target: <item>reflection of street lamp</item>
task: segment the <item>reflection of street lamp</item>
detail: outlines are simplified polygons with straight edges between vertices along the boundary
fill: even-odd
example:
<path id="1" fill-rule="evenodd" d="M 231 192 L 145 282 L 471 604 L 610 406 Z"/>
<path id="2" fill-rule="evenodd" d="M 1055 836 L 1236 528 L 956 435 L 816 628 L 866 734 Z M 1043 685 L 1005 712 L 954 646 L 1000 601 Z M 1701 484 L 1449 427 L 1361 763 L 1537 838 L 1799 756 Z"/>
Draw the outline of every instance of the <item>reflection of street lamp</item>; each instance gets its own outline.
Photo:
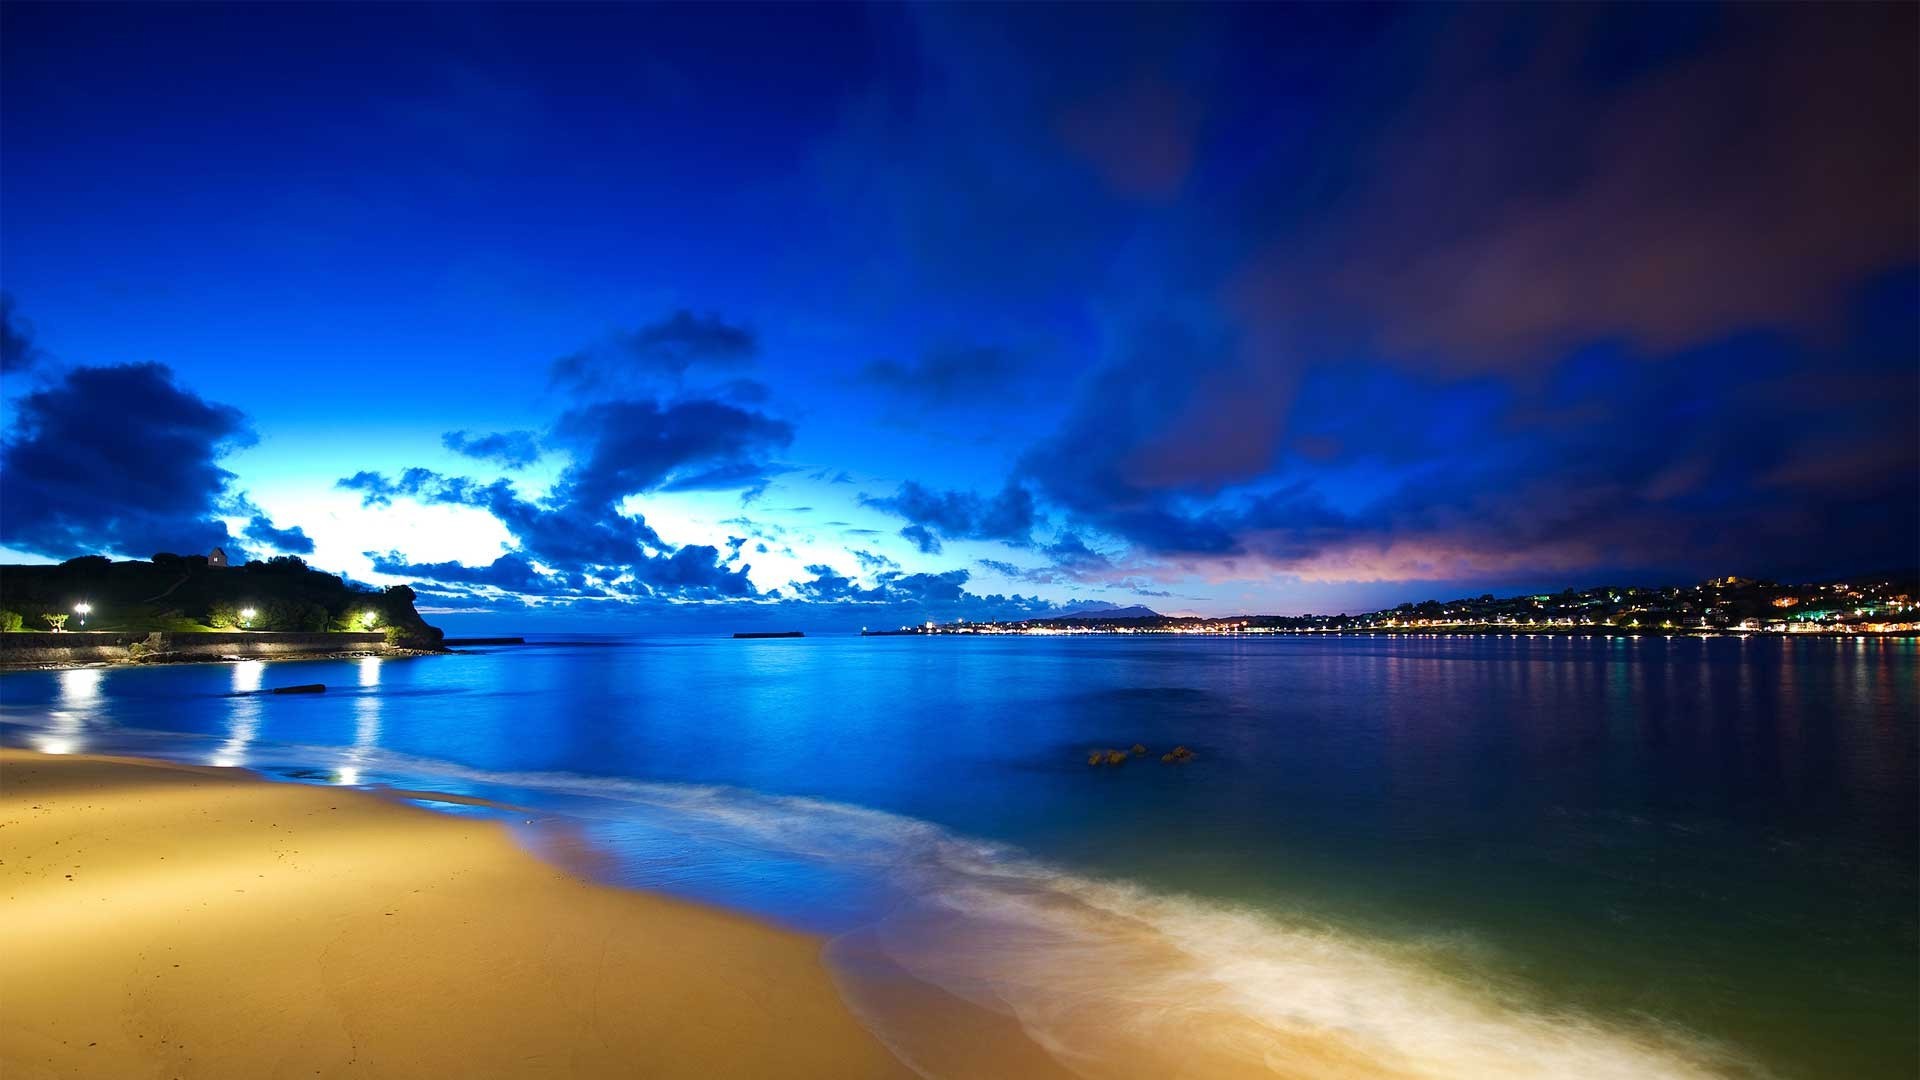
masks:
<path id="1" fill-rule="evenodd" d="M 250 629 L 250 624 L 256 614 L 255 608 L 248 607 L 241 610 L 239 613 L 242 623 L 243 629 Z"/>
<path id="2" fill-rule="evenodd" d="M 80 616 L 80 624 L 84 627 L 86 620 L 86 616 L 90 613 L 92 609 L 90 604 L 84 601 L 74 605 L 74 612 Z"/>

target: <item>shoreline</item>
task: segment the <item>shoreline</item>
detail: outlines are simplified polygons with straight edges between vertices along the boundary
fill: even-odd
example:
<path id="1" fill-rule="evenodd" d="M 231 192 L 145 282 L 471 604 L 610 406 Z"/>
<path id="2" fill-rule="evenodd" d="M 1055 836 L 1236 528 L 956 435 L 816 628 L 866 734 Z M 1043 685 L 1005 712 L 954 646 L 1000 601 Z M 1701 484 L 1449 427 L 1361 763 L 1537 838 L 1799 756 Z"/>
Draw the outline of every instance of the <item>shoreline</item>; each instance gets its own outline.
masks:
<path id="1" fill-rule="evenodd" d="M 135 758 L 49 755 L 0 748 L 0 904 L 0 1070 L 10 1076 L 103 1075 L 571 1075 L 911 1077 L 845 1004 L 822 957 L 824 940 L 664 895 L 593 884 L 546 863 L 517 845 L 500 822 L 405 805 L 402 794 L 274 782 L 248 772 Z M 973 1026 L 1007 1022 L 982 1009 Z"/>
<path id="2" fill-rule="evenodd" d="M 325 652 L 253 656 L 221 655 L 162 654 L 138 658 L 119 658 L 63 661 L 0 660 L 0 673 L 12 671 L 50 671 L 257 662 L 287 662 L 362 659 L 398 659 L 453 655 L 457 654 L 457 649 L 432 649 L 392 648 L 379 650 L 356 649 Z"/>

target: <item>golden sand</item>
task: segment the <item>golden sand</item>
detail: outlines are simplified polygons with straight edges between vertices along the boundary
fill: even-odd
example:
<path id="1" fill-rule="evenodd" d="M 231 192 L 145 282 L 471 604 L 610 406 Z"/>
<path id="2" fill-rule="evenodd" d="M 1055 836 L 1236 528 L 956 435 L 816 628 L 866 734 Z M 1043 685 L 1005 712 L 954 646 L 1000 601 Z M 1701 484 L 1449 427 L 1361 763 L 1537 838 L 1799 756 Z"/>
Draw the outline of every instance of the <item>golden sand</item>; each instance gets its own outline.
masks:
<path id="1" fill-rule="evenodd" d="M 368 792 L 265 781 L 240 771 L 0 750 L 0 1074 L 11 1080 L 48 1076 L 309 1078 L 339 1076 L 889 1077 L 911 1075 L 846 1009 L 820 959 L 821 940 L 664 897 L 590 885 L 520 850 L 497 821 L 432 813 Z"/>

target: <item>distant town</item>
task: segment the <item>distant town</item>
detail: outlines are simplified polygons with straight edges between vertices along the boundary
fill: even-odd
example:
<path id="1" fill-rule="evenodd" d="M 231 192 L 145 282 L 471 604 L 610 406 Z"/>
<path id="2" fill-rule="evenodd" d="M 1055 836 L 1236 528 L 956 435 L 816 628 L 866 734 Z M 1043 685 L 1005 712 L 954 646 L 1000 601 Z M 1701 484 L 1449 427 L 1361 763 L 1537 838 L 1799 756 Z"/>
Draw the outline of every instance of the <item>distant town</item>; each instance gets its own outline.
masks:
<path id="1" fill-rule="evenodd" d="M 1718 578 L 1696 586 L 1655 588 L 1612 586 L 1498 598 L 1490 594 L 1447 601 L 1429 600 L 1361 614 L 1279 616 L 1255 615 L 1212 618 L 1164 615 L 1141 606 L 1093 609 L 1053 617 L 1003 622 L 956 622 L 862 630 L 868 636 L 964 634 L 1141 634 L 1465 633 L 1868 634 L 1912 634 L 1920 631 L 1920 575 L 1895 575 L 1796 585 L 1733 577 Z"/>

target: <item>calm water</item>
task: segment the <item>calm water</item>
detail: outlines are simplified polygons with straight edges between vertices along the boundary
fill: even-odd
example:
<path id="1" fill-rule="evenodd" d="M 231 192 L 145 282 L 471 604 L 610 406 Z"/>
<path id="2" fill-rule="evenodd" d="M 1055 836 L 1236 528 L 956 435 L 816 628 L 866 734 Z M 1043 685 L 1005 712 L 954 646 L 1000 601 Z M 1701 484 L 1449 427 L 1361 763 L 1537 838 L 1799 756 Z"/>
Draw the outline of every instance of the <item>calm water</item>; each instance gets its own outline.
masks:
<path id="1" fill-rule="evenodd" d="M 558 641 L 434 658 L 11 673 L 0 677 L 0 739 L 49 751 L 128 751 L 259 769 L 276 777 L 478 794 L 541 811 L 521 835 L 541 852 L 622 884 L 669 889 L 840 937 L 848 997 L 882 1028 L 885 1003 L 862 1000 L 860 965 L 876 954 L 954 992 L 1008 1006 L 1037 1033 L 1070 1046 L 1084 1031 L 1070 1001 L 1170 1026 L 1197 1001 L 1245 1019 L 1249 1031 L 1332 1029 L 1379 1049 L 1467 1072 L 1515 1052 L 1568 1075 L 1710 1072 L 1798 1077 L 1913 1075 L 1919 1055 L 1920 652 L 1911 640 L 1510 638 L 1153 638 Z M 1155 756 L 1114 769 L 1087 768 L 1088 748 L 1142 742 Z M 317 680 L 326 695 L 262 697 L 248 691 Z M 1184 767 L 1156 760 L 1176 742 L 1200 754 Z"/>

